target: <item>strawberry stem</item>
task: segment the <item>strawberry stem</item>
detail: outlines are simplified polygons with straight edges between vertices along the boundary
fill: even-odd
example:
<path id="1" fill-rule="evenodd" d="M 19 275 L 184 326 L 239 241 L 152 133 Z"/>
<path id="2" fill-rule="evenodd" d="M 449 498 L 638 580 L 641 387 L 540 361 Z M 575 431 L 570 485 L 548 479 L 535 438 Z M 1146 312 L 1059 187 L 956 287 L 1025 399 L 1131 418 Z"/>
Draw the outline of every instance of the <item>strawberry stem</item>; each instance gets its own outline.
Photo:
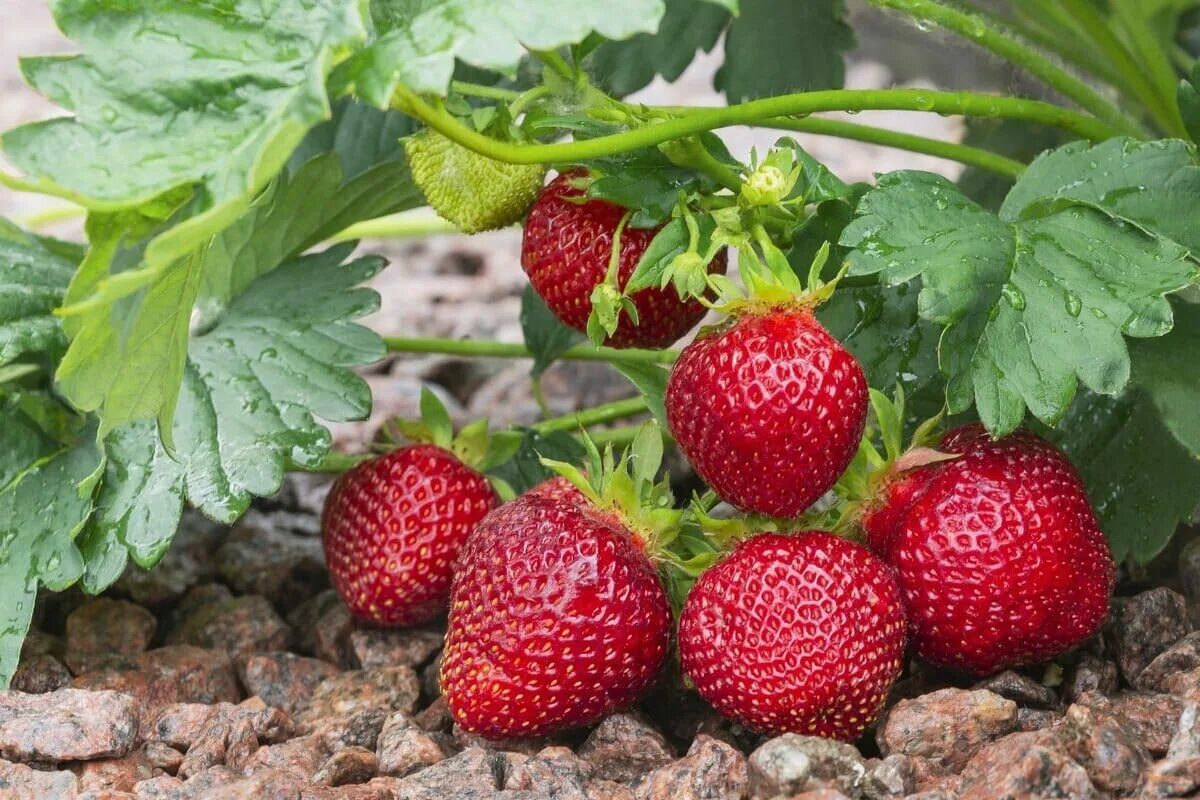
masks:
<path id="1" fill-rule="evenodd" d="M 534 354 L 523 344 L 476 340 L 421 337 L 382 337 L 389 352 L 398 353 L 429 353 L 484 358 L 533 358 Z M 556 357 L 560 360 L 620 363 L 641 363 L 672 364 L 678 356 L 678 352 L 672 350 L 618 349 L 581 344 L 573 347 Z"/>

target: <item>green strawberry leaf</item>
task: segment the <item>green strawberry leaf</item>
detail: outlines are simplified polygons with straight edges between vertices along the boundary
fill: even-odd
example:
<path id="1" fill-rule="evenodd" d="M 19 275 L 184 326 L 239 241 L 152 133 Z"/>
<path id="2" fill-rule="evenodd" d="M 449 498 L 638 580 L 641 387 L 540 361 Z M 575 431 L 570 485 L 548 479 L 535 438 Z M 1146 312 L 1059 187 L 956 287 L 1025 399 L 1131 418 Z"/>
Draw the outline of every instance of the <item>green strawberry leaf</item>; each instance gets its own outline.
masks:
<path id="1" fill-rule="evenodd" d="M 665 392 L 670 373 L 667 369 L 653 364 L 630 362 L 617 362 L 612 365 L 630 380 L 645 397 L 648 408 L 663 430 L 669 430 L 664 403 Z"/>
<path id="2" fill-rule="evenodd" d="M 1116 400 L 1085 393 L 1050 435 L 1066 450 L 1080 470 L 1117 558 L 1129 555 L 1143 564 L 1162 550 L 1180 523 L 1189 520 L 1200 502 L 1200 420 L 1195 411 L 1195 398 L 1200 391 L 1200 378 L 1192 357 L 1200 345 L 1200 307 L 1184 302 L 1174 302 L 1175 327 L 1162 338 L 1130 341 L 1130 353 L 1133 366 L 1130 391 Z"/>
<path id="3" fill-rule="evenodd" d="M 720 188 L 709 174 L 676 165 L 659 148 L 644 148 L 590 161 L 588 165 L 595 174 L 595 179 L 588 185 L 587 196 L 602 199 L 635 210 L 629 224 L 637 228 L 647 228 L 663 224 L 671 215 L 681 196 L 701 192 L 710 193 Z M 711 133 L 704 133 L 697 138 L 716 160 L 736 170 L 740 167 L 719 137 Z M 589 135 L 598 131 L 588 130 Z"/>
<path id="4" fill-rule="evenodd" d="M 419 93 L 446 94 L 456 60 L 514 78 L 525 49 L 548 50 L 584 41 L 593 31 L 615 41 L 656 30 L 664 11 L 663 0 L 583 0 L 573 3 L 568 12 L 551 4 L 518 0 L 438 0 L 416 3 L 406 0 L 373 0 L 370 8 L 378 38 L 339 66 L 332 83 L 337 91 L 353 90 L 354 94 L 384 109 L 389 105 L 395 88 L 402 84 Z"/>
<path id="5" fill-rule="evenodd" d="M 76 264 L 52 251 L 41 241 L 0 217 L 0 365 L 7 364 L 26 354 L 42 353 L 52 362 L 56 362 L 67 345 L 60 323 L 51 313 L 59 306 Z"/>
<path id="6" fill-rule="evenodd" d="M 803 198 L 806 203 L 819 203 L 837 199 L 848 200 L 856 194 L 856 187 L 845 183 L 823 164 L 813 157 L 796 141 L 789 137 L 782 137 L 775 142 L 774 149 L 790 150 L 795 164 L 801 168 L 800 175 L 789 197 Z"/>
<path id="7" fill-rule="evenodd" d="M 160 269 L 188 254 L 243 213 L 312 126 L 331 115 L 324 82 L 334 63 L 367 37 L 360 4 L 330 0 L 277 0 L 271 3 L 180 3 L 170 0 L 131 3 L 120 0 L 62 0 L 52 5 L 59 28 L 82 47 L 84 55 L 26 58 L 21 65 L 29 84 L 75 115 L 25 125 L 7 133 L 0 139 L 7 157 L 45 192 L 61 195 L 100 212 L 136 207 L 179 187 L 191 187 L 197 198 L 193 215 L 161 233 L 145 250 L 147 264 Z"/>
<path id="8" fill-rule="evenodd" d="M 1046 433 L 1059 445 L 1078 468 L 1116 559 L 1131 558 L 1143 564 L 1163 550 L 1180 523 L 1189 520 L 1200 502 L 1200 464 L 1195 453 L 1180 445 L 1143 392 L 1134 390 L 1115 398 L 1083 391 L 1056 428 Z"/>
<path id="9" fill-rule="evenodd" d="M 92 509 L 92 492 L 103 465 L 103 455 L 94 442 L 94 428 L 78 432 L 73 442 L 61 442 L 47 435 L 38 421 L 22 410 L 23 398 L 10 396 L 1 406 L 5 423 L 0 429 L 0 446 L 10 475 L 0 490 L 0 687 L 6 687 L 17 666 L 24 635 L 29 626 L 39 585 L 60 591 L 77 580 L 83 569 L 83 558 L 73 542 Z M 15 462 L 25 462 L 17 471 L 10 468 Z"/>
<path id="10" fill-rule="evenodd" d="M 1085 205 L 1153 234 L 1174 241 L 1200 259 L 1200 227 L 1197 223 L 1196 204 L 1200 202 L 1200 167 L 1195 148 L 1179 140 L 1142 142 L 1130 139 L 1111 139 L 1097 145 L 1075 142 L 1046 153 L 1033 162 L 1007 197 L 1000 211 L 1000 217 L 1014 222 L 1044 215 L 1067 205 Z"/>
<path id="11" fill-rule="evenodd" d="M 917 288 L 907 283 L 890 287 L 878 284 L 864 287 L 841 286 L 817 311 L 818 318 L 831 334 L 840 339 L 860 363 L 870 386 L 890 397 L 900 385 L 907 399 L 905 404 L 911 408 L 915 398 L 922 397 L 941 387 L 937 365 L 937 345 L 940 332 L 935 325 L 919 317 Z"/>
<path id="12" fill-rule="evenodd" d="M 694 296 L 703 296 L 707 290 L 704 278 L 707 267 L 701 266 L 685 275 L 676 274 L 676 259 L 681 255 L 688 252 L 691 245 L 691 236 L 686 220 L 677 217 L 665 225 L 651 241 L 623 289 L 627 295 L 648 288 L 666 288 L 673 280 L 686 282 L 689 293 Z M 717 223 L 710 214 L 699 214 L 692 217 L 698 233 L 695 253 L 702 258 L 710 250 Z"/>
<path id="13" fill-rule="evenodd" d="M 93 593 L 101 591 L 120 575 L 128 552 L 140 566 L 150 567 L 164 554 L 174 534 L 185 499 L 212 519 L 230 523 L 244 512 L 253 496 L 269 496 L 281 487 L 287 461 L 314 467 L 330 448 L 330 435 L 313 417 L 336 421 L 365 418 L 371 409 L 370 389 L 350 368 L 380 359 L 385 351 L 378 335 L 350 321 L 379 307 L 375 292 L 355 287 L 383 267 L 380 259 L 366 258 L 342 264 L 354 246 L 350 243 L 294 259 L 261 276 L 230 302 L 213 324 L 188 340 L 183 389 L 172 432 L 173 451 L 164 448 L 157 425 L 148 421 L 127 423 L 110 432 L 102 441 L 109 460 L 96 499 L 96 510 L 80 537 L 80 548 L 88 560 L 83 587 Z"/>
<path id="14" fill-rule="evenodd" d="M 1160 336 L 1171 328 L 1171 306 L 1164 296 L 1185 286 L 1197 275 L 1196 266 L 1175 243 L 1146 236 L 1131 226 L 1116 224 L 1098 210 L 1076 206 L 1025 219 L 998 218 L 964 197 L 948 180 L 928 173 L 902 172 L 889 174 L 860 202 L 858 218 L 844 231 L 841 244 L 857 248 L 849 255 L 852 275 L 878 274 L 887 286 L 905 283 L 920 275 L 923 282 L 917 305 L 922 318 L 945 328 L 939 347 L 939 364 L 948 379 L 947 402 L 951 414 L 964 411 L 974 403 L 983 422 L 997 436 L 1009 432 L 1022 422 L 1026 409 L 1050 424 L 1061 417 L 1075 395 L 1077 381 L 1096 393 L 1115 395 L 1123 390 L 1129 377 L 1129 357 L 1123 337 Z M 1022 178 L 1013 193 L 1024 192 Z"/>
<path id="15" fill-rule="evenodd" d="M 963 142 L 1028 164 L 1044 152 L 1067 143 L 1072 137 L 1059 129 L 1018 120 L 973 117 L 966 120 L 966 133 Z M 959 178 L 958 187 L 965 195 L 989 210 L 998 211 L 1014 183 L 1015 179 L 976 167 L 967 167 Z"/>
<path id="16" fill-rule="evenodd" d="M 183 466 L 170 457 L 164 448 L 155 423 L 149 420 L 126 424 L 114 431 L 103 440 L 107 459 L 93 514 L 77 542 L 87 564 L 83 577 L 84 590 L 95 595 L 110 585 L 122 574 L 130 555 L 141 567 L 149 568 L 158 562 L 165 553 L 179 524 L 184 502 L 184 483 Z"/>
<path id="17" fill-rule="evenodd" d="M 99 412 L 104 435 L 128 422 L 157 417 L 162 430 L 173 432 L 171 421 L 184 375 L 187 335 L 197 306 L 206 318 L 214 315 L 259 276 L 351 223 L 423 204 L 423 199 L 412 183 L 400 145 L 391 138 L 410 129 L 414 124 L 396 113 L 385 113 L 359 103 L 342 101 L 333 120 L 315 128 L 286 168 L 259 196 L 251 209 L 198 251 L 161 269 L 143 265 L 144 240 L 155 235 L 157 219 L 134 212 L 93 216 L 88 223 L 92 249 L 68 291 L 66 302 L 77 310 L 65 320 L 72 343 L 57 375 L 61 391 L 81 410 Z M 119 283 L 137 288 L 105 291 Z"/>
<path id="18" fill-rule="evenodd" d="M 741 0 L 739 16 L 730 24 L 725 40 L 725 62 L 715 76 L 715 87 L 724 92 L 730 103 L 791 92 L 839 88 L 843 85 L 845 76 L 843 53 L 855 44 L 853 32 L 845 22 L 843 0 L 806 0 L 802 2 L 777 2 L 773 0 Z"/>
<path id="19" fill-rule="evenodd" d="M 1189 135 L 1194 143 L 1200 143 L 1200 64 L 1193 69 L 1190 80 L 1181 80 L 1177 94 L 1178 105 Z"/>
<path id="20" fill-rule="evenodd" d="M 520 322 L 526 346 L 533 355 L 532 375 L 535 379 L 540 377 L 551 364 L 570 348 L 584 340 L 583 335 L 562 323 L 550 310 L 542 299 L 531 286 L 527 286 L 522 295 Z"/>
<path id="21" fill-rule="evenodd" d="M 596 84 L 616 96 L 623 97 L 645 87 L 658 75 L 671 83 L 680 77 L 699 51 L 710 52 L 730 20 L 730 12 L 735 10 L 709 0 L 666 0 L 666 10 L 656 32 L 638 34 L 624 41 L 601 43 L 585 63 Z"/>
<path id="22" fill-rule="evenodd" d="M 261 277 L 231 303 L 211 329 L 191 339 L 179 411 L 174 428 L 177 460 L 185 466 L 187 494 L 193 504 L 211 518 L 231 522 L 247 508 L 252 495 L 270 495 L 280 487 L 287 458 L 302 466 L 315 466 L 331 445 L 328 431 L 315 421 L 314 415 L 333 421 L 365 418 L 372 407 L 369 386 L 348 368 L 382 359 L 385 349 L 377 334 L 350 321 L 378 309 L 379 299 L 375 291 L 354 288 L 383 268 L 382 259 L 366 258 L 341 264 L 354 248 L 352 242 L 292 260 Z"/>
<path id="23" fill-rule="evenodd" d="M 540 483 L 554 477 L 557 473 L 543 465 L 541 459 L 574 463 L 579 463 L 585 455 L 585 447 L 574 437 L 564 430 L 543 434 L 530 429 L 523 429 L 519 445 L 510 459 L 488 471 L 489 475 L 503 480 L 519 495 Z"/>

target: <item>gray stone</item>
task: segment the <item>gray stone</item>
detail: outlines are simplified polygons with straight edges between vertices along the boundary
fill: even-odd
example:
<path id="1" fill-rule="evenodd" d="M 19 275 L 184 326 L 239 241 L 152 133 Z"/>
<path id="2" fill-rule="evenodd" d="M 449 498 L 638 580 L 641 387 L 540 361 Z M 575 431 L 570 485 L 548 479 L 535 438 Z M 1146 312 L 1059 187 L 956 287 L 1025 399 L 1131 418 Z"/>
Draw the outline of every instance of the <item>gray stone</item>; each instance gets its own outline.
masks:
<path id="1" fill-rule="evenodd" d="M 705 735 L 698 735 L 686 756 L 668 765 L 659 768 L 648 774 L 635 789 L 636 800 L 742 800 L 749 792 L 749 775 L 746 759 L 736 748 Z"/>
<path id="2" fill-rule="evenodd" d="M 1140 674 L 1154 659 L 1188 634 L 1191 629 L 1185 597 L 1165 587 L 1160 587 L 1139 594 L 1120 603 L 1111 625 L 1112 638 L 1119 668 L 1126 681 L 1135 685 Z"/>
<path id="3" fill-rule="evenodd" d="M 860 795 L 866 774 L 866 767 L 856 748 L 847 744 L 823 738 L 793 734 L 786 734 L 769 740 L 754 751 L 748 759 L 751 788 L 756 795 L 766 797 L 795 795 L 807 790 L 832 789 L 854 796 Z"/>
<path id="4" fill-rule="evenodd" d="M 48 694 L 32 695 L 11 691 L 0 692 L 0 757 L 17 761 L 45 761 L 52 762 L 77 761 L 125 755 L 133 748 L 138 728 L 135 701 L 130 697 L 110 691 L 87 691 L 72 689 L 62 689 Z"/>
<path id="5" fill-rule="evenodd" d="M 338 787 L 349 784 L 364 784 L 378 773 L 378 760 L 376 754 L 370 750 L 359 746 L 351 746 L 339 750 L 331 755 L 313 776 L 312 782 L 320 786 Z"/>
<path id="6" fill-rule="evenodd" d="M 555 746 L 546 748 L 535 755 L 523 759 L 506 769 L 502 789 L 513 791 L 529 791 L 559 800 L 590 800 L 587 787 L 591 776 L 591 767 L 575 755 L 569 748 Z"/>
<path id="7" fill-rule="evenodd" d="M 868 800 L 886 800 L 911 794 L 916 788 L 914 758 L 900 754 L 893 754 L 880 761 L 870 764 L 862 786 L 864 797 Z"/>
<path id="8" fill-rule="evenodd" d="M 594 773 L 612 781 L 630 783 L 637 781 L 646 773 L 673 762 L 675 755 L 662 733 L 647 720 L 639 715 L 631 713 L 615 713 L 606 718 L 598 725 L 579 749 L 579 756 L 591 765 Z"/>
<path id="9" fill-rule="evenodd" d="M 348 719 L 359 712 L 370 709 L 386 712 L 393 711 L 413 712 L 420 693 L 419 682 L 415 672 L 410 667 L 391 667 L 345 672 L 327 679 L 317 687 L 308 706 L 296 719 L 298 730 L 311 730 L 328 722 Z"/>
<path id="10" fill-rule="evenodd" d="M 207 520 L 197 513 L 188 511 L 184 513 L 171 545 L 164 556 L 152 570 L 145 570 L 131 561 L 113 589 L 127 595 L 138 604 L 155 606 L 181 598 L 194 586 L 212 579 L 214 574 L 213 555 L 226 533 L 225 527 Z"/>
<path id="11" fill-rule="evenodd" d="M 377 741 L 378 769 L 380 774 L 398 777 L 404 777 L 423 768 L 440 762 L 450 755 L 440 741 L 417 725 L 413 718 L 403 712 L 393 712 L 385 722 Z"/>
<path id="12" fill-rule="evenodd" d="M 1200 632 L 1192 632 L 1161 653 L 1145 667 L 1134 682 L 1136 688 L 1148 691 L 1161 692 L 1168 691 L 1168 684 L 1174 676 L 1200 668 Z"/>
<path id="13" fill-rule="evenodd" d="M 71 771 L 47 771 L 35 770 L 23 764 L 0 760 L 0 798 L 7 800 L 78 800 L 78 780 Z"/>
<path id="14" fill-rule="evenodd" d="M 1092 784 L 1085 770 L 1054 745 L 1044 732 L 1012 734 L 984 747 L 963 769 L 957 796 L 974 800 L 1013 800 L 1020 798 L 1047 800 L 1058 798 L 1065 800 L 1099 800 L 1102 796 Z"/>
<path id="15" fill-rule="evenodd" d="M 311 535 L 299 535 L 288 529 L 289 523 L 295 525 L 298 515 L 282 513 L 270 514 L 251 512 L 236 523 L 215 556 L 217 571 L 222 581 L 239 594 L 263 596 L 278 608 L 289 608 L 296 604 L 297 598 L 307 598 L 328 587 L 328 579 L 320 537 Z M 304 515 L 301 520 L 319 532 L 319 520 L 314 516 Z"/>
<path id="16" fill-rule="evenodd" d="M 283 650 L 291 639 L 290 629 L 265 598 L 257 595 L 248 595 L 200 607 L 186 617 L 167 637 L 168 644 L 185 644 L 226 651 L 232 660 L 239 660 L 253 653 Z"/>
<path id="17" fill-rule="evenodd" d="M 317 685 L 341 672 L 338 668 L 324 661 L 280 651 L 279 652 L 252 654 L 239 662 L 238 673 L 242 683 L 251 694 L 261 697 L 267 705 L 279 708 L 291 716 L 297 715 L 306 707 Z"/>
<path id="18" fill-rule="evenodd" d="M 1011 700 L 1023 707 L 1049 709 L 1057 706 L 1058 698 L 1052 689 L 1012 670 L 1008 670 L 979 681 L 971 688 L 986 690 Z"/>
<path id="19" fill-rule="evenodd" d="M 943 689 L 916 698 L 902 701 L 890 710 L 876 731 L 876 738 L 884 756 L 894 753 L 924 757 L 952 771 L 958 771 L 981 750 L 987 742 L 1015 731 L 1017 727 L 1017 707 L 1015 703 L 991 692 L 982 690 Z"/>
<path id="20" fill-rule="evenodd" d="M 349 648 L 358 667 L 365 669 L 378 667 L 401 666 L 420 667 L 429 661 L 442 647 L 443 631 L 413 628 L 388 629 L 360 628 L 351 632 L 348 638 Z"/>
<path id="21" fill-rule="evenodd" d="M 1069 672 L 1063 687 L 1064 700 L 1068 703 L 1075 703 L 1085 694 L 1091 692 L 1107 695 L 1116 692 L 1119 686 L 1119 673 L 1116 664 L 1091 654 L 1084 654 Z"/>
<path id="22" fill-rule="evenodd" d="M 1150 755 L 1141 743 L 1127 720 L 1103 710 L 1076 704 L 1067 710 L 1062 727 L 1057 733 L 1067 755 L 1084 768 L 1096 788 L 1116 794 L 1131 794 L 1140 785 L 1142 775 L 1151 762 Z"/>
<path id="23" fill-rule="evenodd" d="M 505 767 L 505 760 L 502 755 L 476 748 L 470 748 L 457 755 L 400 780 L 395 783 L 397 797 L 409 800 L 490 800 L 500 791 Z"/>

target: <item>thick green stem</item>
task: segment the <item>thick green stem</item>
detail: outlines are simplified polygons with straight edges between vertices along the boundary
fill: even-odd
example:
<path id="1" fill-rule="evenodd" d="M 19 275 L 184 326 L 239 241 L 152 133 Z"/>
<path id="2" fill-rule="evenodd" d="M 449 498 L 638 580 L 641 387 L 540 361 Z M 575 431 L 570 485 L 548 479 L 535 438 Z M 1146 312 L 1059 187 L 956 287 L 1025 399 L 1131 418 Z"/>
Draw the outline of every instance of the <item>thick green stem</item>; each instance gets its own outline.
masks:
<path id="1" fill-rule="evenodd" d="M 461 95 L 492 99 L 508 102 L 514 100 L 521 94 L 517 91 L 456 80 L 451 82 L 451 89 Z"/>
<path id="2" fill-rule="evenodd" d="M 762 127 L 832 136 L 868 142 L 898 149 L 930 155 L 962 163 L 1012 178 L 1017 177 L 1025 170 L 1026 164 L 982 149 L 845 121 L 809 117 L 769 119 L 757 124 Z"/>
<path id="3" fill-rule="evenodd" d="M 647 412 L 645 397 L 638 396 L 631 398 L 613 402 L 545 420 L 530 426 L 539 433 L 548 433 L 558 431 L 574 431 L 591 426 L 621 420 Z"/>
<path id="4" fill-rule="evenodd" d="M 990 24 L 981 16 L 962 12 L 932 0 L 867 0 L 874 5 L 895 10 L 921 21 L 931 22 L 971 40 L 985 49 L 996 54 L 1040 79 L 1049 86 L 1077 103 L 1100 119 L 1135 136 L 1144 136 L 1148 133 L 1137 120 L 1130 117 L 1104 96 L 1039 53 Z"/>
<path id="5" fill-rule="evenodd" d="M 547 67 L 562 77 L 572 82 L 576 78 L 576 73 L 557 51 L 550 50 L 530 50 L 531 54 L 540 61 Z"/>
<path id="6" fill-rule="evenodd" d="M 1032 4 L 1014 0 L 1013 16 L 1004 16 L 991 9 L 974 5 L 970 5 L 971 12 L 978 14 L 1055 54 L 1078 69 L 1096 76 L 1115 86 L 1122 86 L 1122 77 L 1112 70 L 1111 65 L 1099 58 L 1090 50 L 1077 44 L 1080 37 L 1066 34 L 1061 23 L 1040 5 L 1045 0 L 1037 0 Z"/>
<path id="7" fill-rule="evenodd" d="M 512 163 L 570 163 L 652 146 L 697 133 L 730 126 L 753 125 L 765 119 L 806 115 L 822 111 L 910 110 L 959 115 L 1017 119 L 1059 127 L 1091 140 L 1103 140 L 1120 134 L 1118 130 L 1091 117 L 1041 101 L 959 92 L 943 92 L 917 89 L 833 90 L 784 95 L 723 107 L 680 109 L 677 117 L 623 132 L 581 141 L 534 145 L 519 145 L 498 141 L 468 128 L 443 110 L 433 107 L 403 85 L 396 90 L 395 101 L 399 108 L 417 117 L 457 143 L 496 160 Z"/>
<path id="8" fill-rule="evenodd" d="M 639 396 L 588 408 L 569 414 L 544 420 L 529 427 L 541 433 L 549 433 L 559 431 L 575 432 L 587 427 L 625 419 L 644 413 L 648 410 L 645 399 Z M 352 454 L 331 451 L 324 456 L 317 465 L 308 466 L 289 462 L 287 470 L 320 473 L 343 473 L 374 457 L 374 453 Z M 598 444 L 611 443 L 625 443 L 632 440 L 638 430 L 637 426 L 607 431 L 598 431 L 588 434 Z"/>
<path id="9" fill-rule="evenodd" d="M 297 464 L 293 462 L 287 463 L 287 471 L 298 472 L 325 473 L 338 474 L 346 472 L 376 456 L 372 453 L 358 454 L 353 454 L 330 451 L 317 464 L 309 466 Z"/>
<path id="10" fill-rule="evenodd" d="M 1123 77 L 1131 92 L 1146 108 L 1164 130 L 1171 130 L 1174 123 L 1171 112 L 1158 95 L 1152 83 L 1146 78 L 1144 67 L 1137 64 L 1124 45 L 1112 30 L 1109 23 L 1088 0 L 1060 0 L 1063 9 L 1069 13 L 1082 30 L 1112 63 L 1114 67 Z"/>
<path id="11" fill-rule="evenodd" d="M 1166 49 L 1159 42 L 1142 11 L 1130 0 L 1112 0 L 1111 5 L 1116 18 L 1127 34 L 1137 56 L 1148 75 L 1147 79 L 1165 108 L 1169 124 L 1166 130 L 1176 136 L 1186 136 L 1186 129 L 1174 99 L 1178 80 Z"/>
<path id="12" fill-rule="evenodd" d="M 693 168 L 708 175 L 719 184 L 736 193 L 741 190 L 741 179 L 733 169 L 717 160 L 697 137 L 688 137 L 662 146 L 663 151 L 672 162 L 678 165 Z"/>
<path id="13" fill-rule="evenodd" d="M 354 224 L 331 237 L 330 243 L 369 238 L 405 238 L 456 233 L 460 230 L 451 222 L 425 212 L 414 214 L 410 212 L 402 212 L 397 214 L 381 217 Z"/>
<path id="14" fill-rule="evenodd" d="M 530 358 L 534 355 L 522 344 L 487 341 L 427 338 L 383 337 L 389 352 L 408 353 L 431 353 L 488 358 Z M 669 350 L 618 349 L 585 345 L 574 346 L 558 357 L 562 360 L 608 362 L 613 363 L 628 362 L 669 364 L 674 362 L 679 353 Z"/>
<path id="15" fill-rule="evenodd" d="M 602 447 L 610 444 L 619 449 L 631 443 L 637 436 L 641 430 L 641 425 L 632 425 L 611 429 L 605 429 L 589 432 L 588 436 L 597 447 Z M 663 429 L 662 433 L 664 441 L 670 442 L 674 439 Z"/>
<path id="16" fill-rule="evenodd" d="M 20 221 L 21 226 L 30 229 L 35 229 L 58 222 L 82 217 L 86 215 L 87 210 L 80 206 L 66 206 L 53 208 L 31 214 Z"/>

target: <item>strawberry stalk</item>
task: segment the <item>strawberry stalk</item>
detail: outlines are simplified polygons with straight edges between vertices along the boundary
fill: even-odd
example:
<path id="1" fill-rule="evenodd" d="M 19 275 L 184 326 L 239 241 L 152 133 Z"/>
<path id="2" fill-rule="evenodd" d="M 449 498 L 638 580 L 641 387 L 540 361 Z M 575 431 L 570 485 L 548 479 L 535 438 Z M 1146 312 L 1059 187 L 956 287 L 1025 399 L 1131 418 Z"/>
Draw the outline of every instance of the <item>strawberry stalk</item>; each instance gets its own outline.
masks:
<path id="1" fill-rule="evenodd" d="M 534 354 L 524 344 L 489 341 L 424 337 L 384 337 L 384 343 L 390 353 L 428 353 L 480 358 L 533 358 Z M 641 349 L 636 348 L 620 349 L 583 344 L 572 347 L 557 356 L 557 360 L 621 363 L 647 363 L 670 364 L 678 357 L 678 351 Z"/>

